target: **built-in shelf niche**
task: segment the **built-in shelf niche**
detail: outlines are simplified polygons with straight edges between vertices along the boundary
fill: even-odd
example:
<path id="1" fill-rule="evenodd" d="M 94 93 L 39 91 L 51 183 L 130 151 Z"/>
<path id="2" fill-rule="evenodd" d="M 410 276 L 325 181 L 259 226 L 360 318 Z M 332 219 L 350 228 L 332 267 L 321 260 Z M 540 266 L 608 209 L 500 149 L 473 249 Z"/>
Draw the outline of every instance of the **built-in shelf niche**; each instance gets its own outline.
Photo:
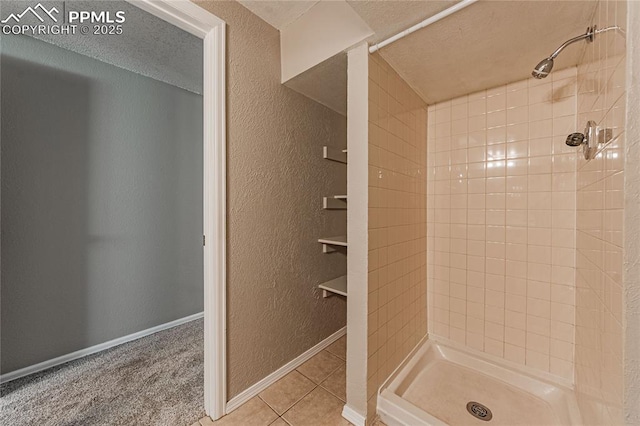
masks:
<path id="1" fill-rule="evenodd" d="M 323 292 L 323 297 L 327 298 L 334 295 L 347 296 L 347 276 L 344 275 L 317 285 Z M 345 235 L 332 237 L 321 238 L 317 241 L 323 245 L 323 253 L 330 253 L 338 251 L 342 247 L 347 248 L 347 239 Z M 330 210 L 347 210 L 347 194 L 343 195 L 323 196 L 323 209 Z M 327 146 L 323 146 L 323 158 L 332 161 L 347 164 L 347 149 L 342 150 Z"/>

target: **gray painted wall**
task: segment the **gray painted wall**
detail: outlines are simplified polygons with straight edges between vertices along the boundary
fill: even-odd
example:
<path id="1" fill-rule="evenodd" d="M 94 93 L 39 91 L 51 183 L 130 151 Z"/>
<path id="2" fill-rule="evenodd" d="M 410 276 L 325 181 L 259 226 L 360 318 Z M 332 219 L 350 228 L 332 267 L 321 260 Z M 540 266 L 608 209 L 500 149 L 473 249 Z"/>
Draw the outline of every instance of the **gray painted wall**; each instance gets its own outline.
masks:
<path id="1" fill-rule="evenodd" d="M 5 373 L 195 313 L 203 310 L 202 269 L 202 97 L 184 90 L 25 36 L 3 36 L 1 70 L 1 175 L 2 179 L 1 246 L 1 372 Z"/>

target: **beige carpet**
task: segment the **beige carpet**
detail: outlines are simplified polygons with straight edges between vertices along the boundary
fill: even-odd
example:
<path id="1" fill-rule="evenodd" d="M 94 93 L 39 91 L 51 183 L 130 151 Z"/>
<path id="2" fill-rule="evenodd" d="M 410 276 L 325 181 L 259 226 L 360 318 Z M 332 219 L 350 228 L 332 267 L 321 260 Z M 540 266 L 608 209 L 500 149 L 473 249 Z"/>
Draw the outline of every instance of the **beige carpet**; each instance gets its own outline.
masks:
<path id="1" fill-rule="evenodd" d="M 15 426 L 29 425 L 50 426 L 126 425 L 131 426 L 187 426 L 204 416 L 203 401 L 203 320 L 197 320 L 51 369 L 4 384 L 0 388 L 0 425 Z"/>

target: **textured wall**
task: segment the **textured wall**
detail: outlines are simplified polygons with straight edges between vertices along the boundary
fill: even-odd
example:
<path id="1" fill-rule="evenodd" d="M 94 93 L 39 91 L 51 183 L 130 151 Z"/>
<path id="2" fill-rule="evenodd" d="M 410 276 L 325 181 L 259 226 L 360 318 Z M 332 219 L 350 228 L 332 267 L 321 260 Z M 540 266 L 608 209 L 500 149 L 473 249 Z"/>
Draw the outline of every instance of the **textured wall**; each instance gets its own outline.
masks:
<path id="1" fill-rule="evenodd" d="M 346 257 L 341 253 L 323 254 L 317 239 L 323 236 L 346 234 L 346 215 L 344 211 L 322 211 L 322 195 L 346 193 L 346 169 L 344 165 L 322 159 L 322 144 L 344 149 L 346 145 L 346 122 L 344 117 L 280 84 L 279 32 L 238 3 L 230 1 L 198 1 L 197 4 L 227 22 L 227 65 L 228 229 L 228 397 L 233 397 L 345 325 L 346 302 L 338 297 L 323 299 L 316 284 L 346 274 Z"/>
<path id="2" fill-rule="evenodd" d="M 427 114 L 426 105 L 410 87 L 379 55 L 369 55 L 369 210 L 368 223 L 369 235 L 368 258 L 368 344 L 367 379 L 368 418 L 375 416 L 377 390 L 427 332 L 426 245 L 426 174 Z"/>
<path id="3" fill-rule="evenodd" d="M 566 135 L 576 131 L 576 78 L 574 69 L 553 72 L 549 78 L 542 80 L 529 79 L 461 97 L 429 107 L 428 241 L 429 249 L 429 309 L 431 333 L 490 354 L 571 380 L 573 375 L 575 196 L 575 149 L 565 146 Z"/>
<path id="4" fill-rule="evenodd" d="M 587 45 L 578 69 L 578 124 L 581 129 L 589 119 L 601 126 L 613 129 L 613 139 L 591 162 L 579 157 L 577 179 L 576 292 L 576 332 L 575 377 L 577 393 L 585 424 L 622 424 L 623 372 L 623 243 L 624 201 L 625 127 L 626 44 L 623 32 L 612 31 L 601 35 L 592 44 Z M 600 1 L 592 21 L 600 28 L 612 25 L 626 26 L 626 2 Z"/>
<path id="5" fill-rule="evenodd" d="M 28 37 L 3 35 L 1 72 L 2 100 L 2 372 L 5 373 L 203 311 L 202 283 L 202 96 L 180 89 Z"/>

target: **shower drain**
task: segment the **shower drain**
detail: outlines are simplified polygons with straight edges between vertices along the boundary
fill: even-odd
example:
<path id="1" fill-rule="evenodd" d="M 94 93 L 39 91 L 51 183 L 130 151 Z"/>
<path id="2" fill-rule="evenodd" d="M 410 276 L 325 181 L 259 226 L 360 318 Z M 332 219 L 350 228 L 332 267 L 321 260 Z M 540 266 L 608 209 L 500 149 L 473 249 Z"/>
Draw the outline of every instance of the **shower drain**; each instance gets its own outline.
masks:
<path id="1" fill-rule="evenodd" d="M 492 414 L 491 410 L 482 404 L 477 402 L 471 401 L 468 402 L 466 407 L 468 412 L 475 417 L 481 420 L 486 421 L 490 421 L 492 418 Z"/>

